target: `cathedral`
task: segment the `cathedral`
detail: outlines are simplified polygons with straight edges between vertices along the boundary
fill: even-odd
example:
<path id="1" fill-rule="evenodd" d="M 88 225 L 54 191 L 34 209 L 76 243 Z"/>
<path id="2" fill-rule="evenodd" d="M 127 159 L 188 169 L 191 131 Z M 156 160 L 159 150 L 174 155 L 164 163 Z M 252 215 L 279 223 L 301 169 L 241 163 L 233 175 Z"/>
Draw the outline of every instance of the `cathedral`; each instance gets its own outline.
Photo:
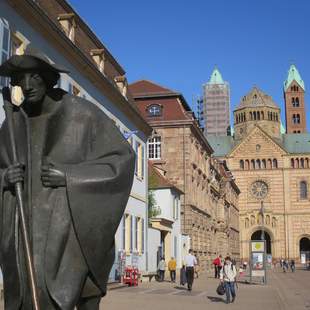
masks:
<path id="1" fill-rule="evenodd" d="M 253 87 L 251 91 L 241 98 L 239 105 L 234 111 L 234 136 L 209 136 L 208 140 L 214 150 L 214 156 L 220 160 L 225 161 L 231 171 L 240 190 L 239 200 L 240 220 L 239 224 L 240 234 L 240 260 L 249 260 L 250 240 L 266 239 L 267 253 L 270 260 L 277 260 L 281 258 L 292 259 L 303 263 L 310 259 L 310 135 L 306 130 L 305 85 L 296 67 L 292 64 L 283 86 L 285 105 L 286 131 L 282 126 L 280 118 L 280 108 L 271 97 L 257 87 Z"/>

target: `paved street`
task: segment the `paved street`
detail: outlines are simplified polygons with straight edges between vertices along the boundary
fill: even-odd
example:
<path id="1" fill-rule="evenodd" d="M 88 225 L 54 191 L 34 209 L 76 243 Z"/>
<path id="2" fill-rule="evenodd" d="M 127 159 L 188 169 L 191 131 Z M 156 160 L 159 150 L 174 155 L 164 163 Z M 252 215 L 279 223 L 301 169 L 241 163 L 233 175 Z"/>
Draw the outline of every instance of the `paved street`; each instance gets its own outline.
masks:
<path id="1" fill-rule="evenodd" d="M 306 271 L 298 270 L 293 274 L 289 273 L 284 274 L 279 270 L 275 272 L 271 271 L 269 273 L 268 285 L 264 286 L 260 285 L 239 284 L 238 295 L 234 304 L 226 305 L 221 298 L 217 295 L 215 290 L 219 281 L 201 274 L 200 278 L 195 280 L 193 292 L 189 292 L 182 287 L 168 282 L 161 283 L 153 282 L 140 284 L 139 287 L 126 288 L 109 291 L 108 295 L 102 302 L 101 309 L 116 310 L 128 309 L 141 310 L 174 310 L 227 309 L 240 309 L 263 310 L 291 310 L 310 309 L 310 299 L 309 290 L 310 272 Z"/>

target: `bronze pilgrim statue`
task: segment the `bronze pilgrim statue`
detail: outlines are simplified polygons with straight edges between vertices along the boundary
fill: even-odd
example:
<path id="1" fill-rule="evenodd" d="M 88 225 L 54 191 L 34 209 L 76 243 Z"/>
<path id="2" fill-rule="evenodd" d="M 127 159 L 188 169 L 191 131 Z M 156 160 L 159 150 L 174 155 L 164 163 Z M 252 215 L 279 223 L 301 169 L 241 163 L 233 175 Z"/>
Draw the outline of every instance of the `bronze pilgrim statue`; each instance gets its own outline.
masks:
<path id="1" fill-rule="evenodd" d="M 7 89 L 2 89 L 6 106 L 6 117 L 0 131 L 0 260 L 4 283 L 4 297 L 5 309 L 11 310 L 24 309 L 46 310 L 55 309 L 71 310 L 75 309 L 99 309 L 99 301 L 106 293 L 107 280 L 115 257 L 114 236 L 126 206 L 132 185 L 134 172 L 134 151 L 111 120 L 97 107 L 85 99 L 71 95 L 59 88 L 54 88 L 62 72 L 69 72 L 64 68 L 52 63 L 40 52 L 29 46 L 23 55 L 13 55 L 0 66 L 0 76 L 10 77 L 11 85 L 21 86 L 24 99 L 19 107 L 11 105 Z"/>

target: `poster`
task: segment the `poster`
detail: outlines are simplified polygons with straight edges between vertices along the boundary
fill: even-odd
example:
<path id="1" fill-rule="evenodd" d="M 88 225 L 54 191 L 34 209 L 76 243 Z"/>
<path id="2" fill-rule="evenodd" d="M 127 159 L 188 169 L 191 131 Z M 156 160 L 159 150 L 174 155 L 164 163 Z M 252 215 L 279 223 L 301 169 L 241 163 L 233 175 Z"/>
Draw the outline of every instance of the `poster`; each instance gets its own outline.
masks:
<path id="1" fill-rule="evenodd" d="M 301 253 L 301 264 L 306 264 L 306 254 L 305 253 Z"/>
<path id="2" fill-rule="evenodd" d="M 264 268 L 264 263 L 263 256 L 264 258 L 264 253 L 252 253 L 252 270 L 263 270 Z"/>
<path id="3" fill-rule="evenodd" d="M 254 252 L 264 252 L 265 250 L 265 242 L 263 241 L 252 241 L 251 244 L 251 251 Z"/>

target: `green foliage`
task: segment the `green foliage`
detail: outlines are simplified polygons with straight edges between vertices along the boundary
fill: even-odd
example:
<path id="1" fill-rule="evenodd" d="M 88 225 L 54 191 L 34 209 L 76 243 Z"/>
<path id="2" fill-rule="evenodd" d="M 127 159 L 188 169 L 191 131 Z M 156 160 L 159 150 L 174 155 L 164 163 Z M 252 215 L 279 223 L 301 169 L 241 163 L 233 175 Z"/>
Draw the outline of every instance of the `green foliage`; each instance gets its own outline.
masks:
<path id="1" fill-rule="evenodd" d="M 157 203 L 155 197 L 154 192 L 153 190 L 149 190 L 148 193 L 148 215 L 149 219 L 153 217 L 155 217 L 161 214 L 161 212 L 160 208 L 156 206 Z"/>

